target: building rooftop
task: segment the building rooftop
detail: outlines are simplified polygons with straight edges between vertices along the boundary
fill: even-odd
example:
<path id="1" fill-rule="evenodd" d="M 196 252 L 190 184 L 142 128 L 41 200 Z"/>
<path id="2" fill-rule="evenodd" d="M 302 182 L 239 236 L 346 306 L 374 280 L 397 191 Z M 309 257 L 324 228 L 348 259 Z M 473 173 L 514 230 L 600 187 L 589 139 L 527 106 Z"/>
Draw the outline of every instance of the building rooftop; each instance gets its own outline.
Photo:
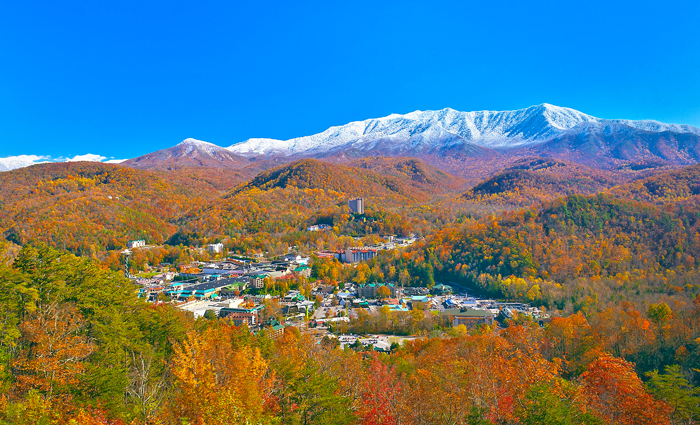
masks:
<path id="1" fill-rule="evenodd" d="M 460 309 L 446 309 L 439 314 L 447 316 L 470 317 L 491 317 L 494 315 L 489 310 L 473 309 L 462 310 Z"/>

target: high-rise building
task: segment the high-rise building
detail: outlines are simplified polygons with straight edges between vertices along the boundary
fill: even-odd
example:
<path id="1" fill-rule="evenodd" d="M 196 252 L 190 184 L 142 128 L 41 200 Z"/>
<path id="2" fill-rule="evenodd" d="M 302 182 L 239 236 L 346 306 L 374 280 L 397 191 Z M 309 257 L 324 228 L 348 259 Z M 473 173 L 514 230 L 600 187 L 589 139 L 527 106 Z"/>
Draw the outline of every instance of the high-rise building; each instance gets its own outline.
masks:
<path id="1" fill-rule="evenodd" d="M 364 214 L 364 205 L 365 201 L 364 198 L 355 198 L 357 199 L 353 199 L 348 202 L 350 213 L 360 214 Z"/>

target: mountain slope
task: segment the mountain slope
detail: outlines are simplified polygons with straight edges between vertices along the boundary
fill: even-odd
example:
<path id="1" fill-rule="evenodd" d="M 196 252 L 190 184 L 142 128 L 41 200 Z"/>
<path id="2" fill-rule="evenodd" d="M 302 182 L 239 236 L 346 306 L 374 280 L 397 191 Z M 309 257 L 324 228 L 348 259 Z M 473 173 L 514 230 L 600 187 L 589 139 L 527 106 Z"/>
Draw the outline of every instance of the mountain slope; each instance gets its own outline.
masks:
<path id="1" fill-rule="evenodd" d="M 646 178 L 637 180 L 611 189 L 610 193 L 616 197 L 632 199 L 655 204 L 682 203 L 690 205 L 700 205 L 700 165 L 692 165 L 685 168 Z"/>
<path id="2" fill-rule="evenodd" d="M 152 173 L 106 164 L 87 162 L 48 163 L 0 173 L 0 231 L 5 238 L 22 245 L 31 242 L 42 242 L 80 254 L 95 254 L 105 250 L 123 247 L 128 240 L 143 238 L 150 243 L 161 243 L 178 229 L 170 221 L 192 207 L 204 202 L 207 197 L 197 191 L 165 180 Z"/>
<path id="3" fill-rule="evenodd" d="M 612 187 L 629 180 L 632 175 L 619 172 L 614 172 L 596 169 L 576 164 L 545 158 L 528 158 L 514 162 L 503 171 L 479 183 L 462 195 L 464 199 L 487 204 L 519 207 L 536 205 L 542 202 L 573 194 L 590 195 Z"/>
<path id="4" fill-rule="evenodd" d="M 144 169 L 178 169 L 192 167 L 229 168 L 234 169 L 241 168 L 249 164 L 248 160 L 237 155 L 226 149 L 210 143 L 188 138 L 174 147 L 157 151 L 146 155 L 124 161 L 122 165 L 133 168 Z"/>
<path id="5" fill-rule="evenodd" d="M 595 123 L 583 123 L 578 125 L 559 136 L 542 144 L 532 147 L 529 151 L 536 155 L 554 157 L 596 166 L 608 166 L 643 161 L 657 161 L 663 163 L 678 165 L 689 165 L 700 161 L 700 135 L 695 131 L 681 132 L 669 130 L 657 131 L 637 128 L 621 122 L 599 122 Z"/>
<path id="6" fill-rule="evenodd" d="M 353 167 L 333 164 L 313 159 L 307 159 L 294 162 L 290 164 L 265 171 L 246 183 L 240 185 L 231 191 L 227 197 L 245 193 L 254 190 L 268 191 L 277 188 L 283 189 L 291 186 L 300 189 L 318 189 L 346 194 L 354 197 L 363 196 L 377 196 L 384 197 L 389 196 L 416 197 L 421 195 L 411 186 L 406 184 L 394 176 L 383 176 L 367 170 L 360 170 Z"/>
<path id="7" fill-rule="evenodd" d="M 248 246 L 255 246 L 275 238 L 287 240 L 291 238 L 308 240 L 327 237 L 321 234 L 299 232 L 311 224 L 322 223 L 341 226 L 345 235 L 354 231 L 397 234 L 408 225 L 406 215 L 414 206 L 430 201 L 435 195 L 444 193 L 439 172 L 428 180 L 417 185 L 413 179 L 419 176 L 415 170 L 395 174 L 381 174 L 368 169 L 328 163 L 314 159 L 304 159 L 263 172 L 248 182 L 238 185 L 224 196 L 181 217 L 179 230 L 170 243 L 182 243 L 225 235 L 236 239 L 238 244 L 244 243 Z M 359 219 L 361 223 L 353 222 L 348 212 L 347 201 L 356 197 L 364 197 L 366 201 L 365 219 Z M 432 172 L 425 171 L 430 176 Z"/>
<path id="8" fill-rule="evenodd" d="M 458 189 L 465 184 L 464 180 L 442 171 L 436 167 L 416 158 L 392 157 L 365 157 L 353 161 L 348 164 L 353 167 L 370 170 L 378 174 L 394 176 L 401 179 L 407 184 L 420 188 L 428 189 L 432 192 L 451 191 Z"/>
<path id="9" fill-rule="evenodd" d="M 542 104 L 524 109 L 509 111 L 488 111 L 462 112 L 447 108 L 437 111 L 418 111 L 403 115 L 395 114 L 382 118 L 353 122 L 342 126 L 332 127 L 319 134 L 287 140 L 255 139 L 232 145 L 228 149 L 237 154 L 245 156 L 267 155 L 304 156 L 316 156 L 331 152 L 353 149 L 365 152 L 379 150 L 383 153 L 391 151 L 416 154 L 460 150 L 466 148 L 470 151 L 480 148 L 491 149 L 513 148 L 540 144 L 564 135 L 581 124 L 587 123 L 624 126 L 635 130 L 658 133 L 668 131 L 681 134 L 700 136 L 700 129 L 685 125 L 665 124 L 654 121 L 604 120 L 571 109 Z"/>

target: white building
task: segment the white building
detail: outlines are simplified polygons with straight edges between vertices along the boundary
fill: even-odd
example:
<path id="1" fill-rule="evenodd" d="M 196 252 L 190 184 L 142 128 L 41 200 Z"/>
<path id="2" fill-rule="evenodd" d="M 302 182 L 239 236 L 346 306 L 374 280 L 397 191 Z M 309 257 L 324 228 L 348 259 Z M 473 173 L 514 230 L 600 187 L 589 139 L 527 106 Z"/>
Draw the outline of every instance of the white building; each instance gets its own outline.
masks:
<path id="1" fill-rule="evenodd" d="M 141 247 L 145 246 L 146 244 L 145 240 L 141 239 L 143 240 L 137 240 L 129 241 L 127 244 L 127 248 L 130 249 Z"/>
<path id="2" fill-rule="evenodd" d="M 223 252 L 224 247 L 223 243 L 217 243 L 215 244 L 208 244 L 207 248 L 209 252 L 214 253 L 219 253 Z"/>

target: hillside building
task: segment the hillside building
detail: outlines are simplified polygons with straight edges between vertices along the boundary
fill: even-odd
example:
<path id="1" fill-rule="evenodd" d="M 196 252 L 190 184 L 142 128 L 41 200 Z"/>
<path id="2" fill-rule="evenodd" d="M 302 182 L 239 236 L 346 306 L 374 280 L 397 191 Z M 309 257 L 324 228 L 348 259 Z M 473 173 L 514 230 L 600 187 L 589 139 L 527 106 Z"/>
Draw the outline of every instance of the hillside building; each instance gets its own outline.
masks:
<path id="1" fill-rule="evenodd" d="M 127 248 L 130 249 L 147 246 L 145 240 L 141 239 L 142 240 L 133 240 L 128 242 L 127 244 Z"/>
<path id="2" fill-rule="evenodd" d="M 365 200 L 364 198 L 355 198 L 357 199 L 353 199 L 348 202 L 350 213 L 355 214 L 364 214 Z"/>
<path id="3" fill-rule="evenodd" d="M 361 261 L 366 261 L 371 259 L 376 256 L 378 251 L 375 249 L 355 247 L 356 248 L 348 248 L 344 251 L 340 251 L 337 257 L 341 262 L 350 263 L 357 263 Z"/>
<path id="4" fill-rule="evenodd" d="M 208 251 L 215 254 L 218 253 L 222 253 L 224 249 L 224 247 L 223 243 L 218 243 L 214 244 L 208 244 L 207 247 Z"/>

